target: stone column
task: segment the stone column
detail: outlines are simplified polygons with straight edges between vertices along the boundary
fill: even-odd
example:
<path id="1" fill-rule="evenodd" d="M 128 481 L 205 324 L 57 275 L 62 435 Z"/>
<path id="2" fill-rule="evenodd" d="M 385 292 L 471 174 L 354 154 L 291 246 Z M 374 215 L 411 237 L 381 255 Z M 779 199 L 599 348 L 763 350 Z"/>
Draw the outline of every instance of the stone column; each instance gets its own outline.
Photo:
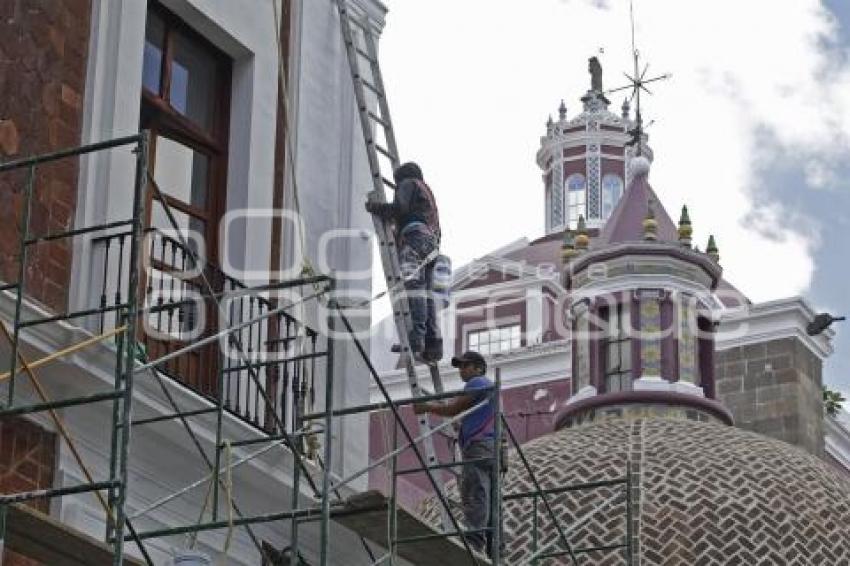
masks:
<path id="1" fill-rule="evenodd" d="M 573 374 L 573 395 L 572 399 L 583 398 L 590 395 L 594 395 L 596 391 L 590 383 L 589 310 L 588 302 L 582 302 L 573 306 L 572 311 L 573 316 L 576 321 L 574 343 L 576 350 L 576 362 Z"/>
<path id="2" fill-rule="evenodd" d="M 639 303 L 639 335 L 641 343 L 641 358 L 640 379 L 661 381 L 661 306 L 662 292 L 658 290 L 640 290 L 636 292 Z"/>
<path id="3" fill-rule="evenodd" d="M 677 304 L 678 312 L 678 360 L 679 372 L 678 381 L 683 384 L 699 385 L 699 376 L 697 358 L 697 349 L 696 330 L 697 326 L 695 304 L 692 303 L 692 297 L 683 294 Z"/>

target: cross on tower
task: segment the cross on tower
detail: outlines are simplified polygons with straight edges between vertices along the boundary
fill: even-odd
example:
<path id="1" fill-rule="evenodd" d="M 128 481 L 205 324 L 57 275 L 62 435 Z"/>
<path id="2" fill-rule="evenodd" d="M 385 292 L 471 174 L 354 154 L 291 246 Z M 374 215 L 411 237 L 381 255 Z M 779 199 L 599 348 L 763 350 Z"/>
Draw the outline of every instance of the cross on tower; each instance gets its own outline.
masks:
<path id="1" fill-rule="evenodd" d="M 642 71 L 640 71 L 639 52 L 635 46 L 634 15 L 633 4 L 633 0 L 630 0 L 631 37 L 632 45 L 632 52 L 634 64 L 634 68 L 633 75 L 623 72 L 624 76 L 628 79 L 630 84 L 607 91 L 607 93 L 612 93 L 628 89 L 632 89 L 632 95 L 630 100 L 634 100 L 636 104 L 636 114 L 635 127 L 628 132 L 632 137 L 631 141 L 626 145 L 637 145 L 636 155 L 641 155 L 642 145 L 641 141 L 644 132 L 642 119 L 640 97 L 641 90 L 651 95 L 652 93 L 645 85 L 653 82 L 670 78 L 672 75 L 669 73 L 650 78 L 645 78 L 650 64 L 645 65 Z"/>

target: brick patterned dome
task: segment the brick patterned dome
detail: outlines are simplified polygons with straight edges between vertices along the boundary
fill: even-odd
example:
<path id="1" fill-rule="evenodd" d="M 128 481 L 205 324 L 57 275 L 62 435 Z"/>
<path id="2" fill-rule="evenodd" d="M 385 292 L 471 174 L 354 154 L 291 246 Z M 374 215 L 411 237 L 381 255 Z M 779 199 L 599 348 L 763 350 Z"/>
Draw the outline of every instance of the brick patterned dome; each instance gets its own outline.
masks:
<path id="1" fill-rule="evenodd" d="M 625 476 L 628 460 L 632 460 L 634 565 L 759 564 L 798 565 L 850 564 L 850 481 L 821 460 L 790 444 L 718 423 L 651 417 L 632 421 L 616 420 L 561 430 L 528 443 L 522 447 L 544 489 Z M 622 485 L 561 494 L 550 498 L 574 549 L 622 543 L 626 535 L 626 509 Z M 504 508 L 507 543 L 506 564 L 528 564 L 532 551 L 532 501 L 507 501 Z M 504 494 L 531 491 L 533 486 L 515 455 L 504 484 Z M 583 565 L 626 565 L 623 549 L 580 554 L 577 561 Z M 538 507 L 539 548 L 557 537 L 541 503 Z M 438 524 L 437 505 L 430 499 L 422 506 L 427 518 Z M 568 557 L 545 560 L 540 564 L 571 564 Z"/>

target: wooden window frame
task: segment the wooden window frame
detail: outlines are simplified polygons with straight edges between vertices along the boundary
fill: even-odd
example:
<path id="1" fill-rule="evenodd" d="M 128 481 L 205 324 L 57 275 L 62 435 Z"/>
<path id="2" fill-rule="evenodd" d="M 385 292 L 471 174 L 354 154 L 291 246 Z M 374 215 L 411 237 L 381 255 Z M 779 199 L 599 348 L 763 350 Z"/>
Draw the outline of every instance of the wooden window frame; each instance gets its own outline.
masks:
<path id="1" fill-rule="evenodd" d="M 232 59 L 191 28 L 178 17 L 156 2 L 150 1 L 147 12 L 157 15 L 164 23 L 160 92 L 155 94 L 142 85 L 142 127 L 151 129 L 150 164 L 151 170 L 155 170 L 156 148 L 157 137 L 163 136 L 206 154 L 210 158 L 209 179 L 209 200 L 205 209 L 193 206 L 164 193 L 165 202 L 176 210 L 201 219 L 205 222 L 206 260 L 217 266 L 218 259 L 217 230 L 226 206 L 226 194 L 230 105 L 230 90 L 232 82 Z M 214 118 L 211 132 L 206 132 L 170 105 L 166 92 L 170 93 L 175 33 L 179 33 L 211 54 L 217 62 L 217 77 L 215 106 L 212 111 Z M 146 196 L 145 225 L 150 226 L 154 199 L 153 190 L 149 189 Z"/>
<path id="2" fill-rule="evenodd" d="M 209 160 L 206 207 L 200 208 L 163 192 L 163 199 L 169 207 L 204 222 L 205 270 L 216 293 L 223 284 L 222 277 L 210 277 L 211 273 L 219 273 L 218 228 L 226 207 L 228 148 L 232 75 L 232 59 L 155 0 L 149 0 L 147 13 L 149 18 L 152 13 L 164 23 L 159 92 L 152 92 L 142 83 L 140 125 L 151 131 L 149 170 L 155 171 L 157 142 L 160 135 L 206 155 Z M 209 53 L 216 62 L 215 102 L 211 111 L 213 119 L 209 132 L 170 105 L 169 99 L 172 69 L 177 34 Z M 215 397 L 218 393 L 217 373 L 219 364 L 217 344 L 188 356 L 181 356 L 168 364 L 178 379 L 201 393 Z M 145 197 L 145 227 L 151 227 L 154 202 L 158 201 L 149 185 Z M 173 351 L 182 343 L 178 341 L 163 341 L 150 337 L 151 346 L 164 352 Z M 218 317 L 217 306 L 208 302 L 206 310 L 206 329 L 214 328 Z M 174 270 L 153 257 L 152 267 L 167 272 Z M 192 282 L 200 287 L 200 276 Z M 148 283 L 141 281 L 142 289 Z"/>

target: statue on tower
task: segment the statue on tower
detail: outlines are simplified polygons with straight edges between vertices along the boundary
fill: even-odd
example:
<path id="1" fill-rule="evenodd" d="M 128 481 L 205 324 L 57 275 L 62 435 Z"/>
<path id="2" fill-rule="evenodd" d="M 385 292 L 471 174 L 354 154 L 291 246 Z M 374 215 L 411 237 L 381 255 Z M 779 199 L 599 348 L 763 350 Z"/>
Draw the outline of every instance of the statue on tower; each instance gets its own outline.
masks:
<path id="1" fill-rule="evenodd" d="M 602 67 L 597 57 L 594 56 L 588 59 L 588 70 L 591 75 L 591 90 L 599 92 L 603 91 L 602 82 Z"/>

